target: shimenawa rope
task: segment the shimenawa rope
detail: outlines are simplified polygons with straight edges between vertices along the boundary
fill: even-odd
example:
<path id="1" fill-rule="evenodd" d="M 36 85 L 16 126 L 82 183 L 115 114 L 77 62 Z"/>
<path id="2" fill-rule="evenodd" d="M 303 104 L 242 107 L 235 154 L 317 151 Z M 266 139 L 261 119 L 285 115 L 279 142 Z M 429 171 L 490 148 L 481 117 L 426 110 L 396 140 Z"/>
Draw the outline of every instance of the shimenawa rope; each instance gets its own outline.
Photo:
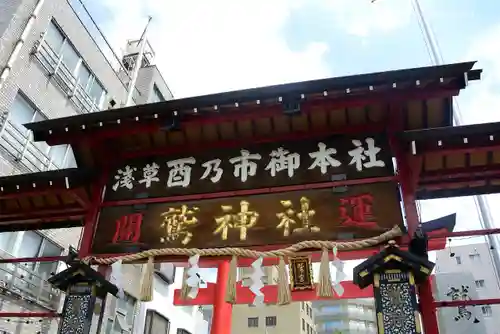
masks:
<path id="1" fill-rule="evenodd" d="M 148 262 L 143 273 L 141 291 L 141 300 L 149 301 L 152 297 L 152 277 L 154 269 L 152 264 L 155 256 L 191 256 L 195 255 L 206 256 L 232 256 L 232 267 L 236 267 L 236 257 L 254 258 L 265 257 L 279 257 L 280 261 L 286 257 L 292 257 L 298 255 L 301 251 L 311 249 L 321 249 L 323 252 L 320 268 L 320 277 L 317 289 L 317 293 L 322 297 L 332 297 L 329 271 L 329 264 L 328 256 L 324 253 L 336 247 L 338 251 L 349 251 L 362 249 L 372 247 L 403 235 L 399 226 L 395 226 L 391 229 L 378 236 L 360 240 L 346 241 L 342 242 L 317 240 L 305 241 L 300 242 L 288 247 L 276 250 L 268 251 L 258 251 L 249 249 L 229 247 L 225 248 L 209 248 L 205 249 L 191 248 L 174 248 L 152 249 L 133 254 L 106 258 L 99 258 L 94 256 L 90 256 L 83 259 L 84 263 L 100 264 L 109 265 L 119 260 L 123 262 L 131 262 L 143 259 L 148 258 Z M 290 293 L 286 291 L 288 283 L 286 280 L 286 274 L 281 273 L 279 285 L 278 289 L 280 289 L 278 304 L 286 304 L 290 303 Z M 227 302 L 236 303 L 236 270 L 231 270 L 227 290 Z M 183 297 L 187 292 L 187 287 L 183 287 Z M 284 270 L 284 265 L 281 265 L 280 273 Z"/>

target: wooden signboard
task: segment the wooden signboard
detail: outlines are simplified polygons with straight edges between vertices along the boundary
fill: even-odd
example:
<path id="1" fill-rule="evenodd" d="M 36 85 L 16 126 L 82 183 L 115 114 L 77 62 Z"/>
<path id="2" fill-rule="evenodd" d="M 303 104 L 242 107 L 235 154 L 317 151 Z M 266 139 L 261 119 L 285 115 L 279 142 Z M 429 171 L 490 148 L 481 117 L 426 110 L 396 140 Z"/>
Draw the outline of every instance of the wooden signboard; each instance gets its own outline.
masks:
<path id="1" fill-rule="evenodd" d="M 106 188 L 105 201 L 124 200 L 138 198 L 155 198 L 264 188 L 334 181 L 346 179 L 347 180 L 394 175 L 394 171 L 390 149 L 385 134 L 365 134 L 349 137 L 337 135 L 313 140 L 298 140 L 280 143 L 266 143 L 231 149 L 215 150 L 186 155 L 154 157 L 128 161 L 112 171 Z"/>
<path id="2" fill-rule="evenodd" d="M 402 220 L 398 189 L 395 183 L 389 182 L 349 186 L 341 193 L 330 188 L 313 190 L 200 200 L 188 202 L 169 202 L 135 206 L 122 206 L 106 207 L 102 209 L 93 243 L 93 254 L 134 252 L 142 249 L 180 247 L 199 248 L 222 247 L 253 247 L 269 245 L 284 245 L 306 240 L 331 240 L 372 237 L 403 223 Z"/>

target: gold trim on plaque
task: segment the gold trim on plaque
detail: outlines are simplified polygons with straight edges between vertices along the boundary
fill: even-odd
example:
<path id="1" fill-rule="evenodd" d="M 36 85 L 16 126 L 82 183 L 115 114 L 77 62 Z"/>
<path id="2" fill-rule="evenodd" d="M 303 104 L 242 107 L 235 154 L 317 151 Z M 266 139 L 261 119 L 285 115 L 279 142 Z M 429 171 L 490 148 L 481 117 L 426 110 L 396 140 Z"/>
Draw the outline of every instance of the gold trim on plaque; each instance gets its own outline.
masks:
<path id="1" fill-rule="evenodd" d="M 311 258 L 308 255 L 303 257 L 297 257 L 289 259 L 289 274 L 291 289 L 292 291 L 297 290 L 310 290 L 314 289 L 314 282 L 312 264 Z M 308 269 L 308 282 L 304 285 L 297 285 L 295 279 L 294 271 L 296 270 L 296 264 L 300 262 L 306 262 Z"/>
<path id="2" fill-rule="evenodd" d="M 408 273 L 409 277 L 409 284 L 412 286 L 416 285 L 415 284 L 415 280 L 412 272 L 410 272 Z"/>
<path id="3" fill-rule="evenodd" d="M 420 313 L 417 311 L 414 312 L 415 320 L 415 324 L 416 332 L 418 333 L 422 333 L 421 324 Z"/>
<path id="4" fill-rule="evenodd" d="M 377 315 L 377 321 L 378 333 L 380 334 L 384 334 L 383 316 L 384 315 L 380 312 L 378 312 Z"/>
<path id="5" fill-rule="evenodd" d="M 374 287 L 379 288 L 380 286 L 380 274 L 376 273 L 375 275 L 374 273 Z"/>
<path id="6" fill-rule="evenodd" d="M 420 269 L 420 271 L 426 274 L 430 274 L 430 270 L 427 268 L 423 266 L 421 266 Z"/>
<path id="7" fill-rule="evenodd" d="M 384 273 L 390 274 L 401 273 L 401 270 L 397 269 L 389 269 L 384 271 L 386 272 Z"/>
<path id="8" fill-rule="evenodd" d="M 399 261 L 397 262 L 402 262 L 402 258 L 396 255 L 392 254 L 390 255 L 389 255 L 384 258 L 384 262 L 388 262 L 392 260 Z"/>

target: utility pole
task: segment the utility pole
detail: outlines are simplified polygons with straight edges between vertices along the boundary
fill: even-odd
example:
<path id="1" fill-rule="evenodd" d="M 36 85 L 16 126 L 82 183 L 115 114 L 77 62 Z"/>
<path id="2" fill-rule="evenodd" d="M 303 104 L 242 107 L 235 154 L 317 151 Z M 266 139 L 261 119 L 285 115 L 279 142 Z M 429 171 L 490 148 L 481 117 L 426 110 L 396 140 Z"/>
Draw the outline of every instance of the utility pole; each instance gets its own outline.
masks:
<path id="1" fill-rule="evenodd" d="M 137 79 L 139 70 L 141 67 L 145 49 L 147 42 L 146 38 L 148 27 L 153 17 L 149 16 L 148 21 L 142 34 L 138 42 L 139 46 L 139 50 L 130 79 L 127 89 L 127 96 L 124 107 L 126 107 L 131 105 Z"/>
<path id="2" fill-rule="evenodd" d="M 432 35 L 428 24 L 423 13 L 419 0 L 411 0 L 414 9 L 422 29 L 424 39 L 429 51 L 432 62 L 435 65 L 442 65 L 442 59 L 439 54 L 437 44 Z M 491 229 L 495 228 L 490 212 L 491 212 L 485 196 L 481 195 L 473 196 L 477 210 L 481 226 L 484 229 Z M 496 235 L 489 234 L 485 236 L 488 243 L 492 249 L 490 253 L 492 257 L 494 267 L 494 271 L 497 279 L 497 283 L 500 288 L 500 254 L 499 256 L 500 246 Z M 463 125 L 462 115 L 461 114 L 456 99 L 453 99 L 454 110 L 453 117 L 454 124 L 457 126 Z M 371 0 L 372 4 L 378 0 Z"/>

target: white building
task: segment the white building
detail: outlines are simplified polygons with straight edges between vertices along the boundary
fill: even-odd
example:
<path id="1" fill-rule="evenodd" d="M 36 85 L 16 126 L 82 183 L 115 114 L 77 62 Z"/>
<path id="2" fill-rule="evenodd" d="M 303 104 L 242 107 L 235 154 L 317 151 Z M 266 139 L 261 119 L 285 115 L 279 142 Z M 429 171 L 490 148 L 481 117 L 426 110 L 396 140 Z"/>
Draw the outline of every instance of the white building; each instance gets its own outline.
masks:
<path id="1" fill-rule="evenodd" d="M 377 333 L 375 311 L 375 307 L 373 297 L 366 299 L 351 299 L 329 300 L 315 301 L 312 303 L 315 316 L 316 329 L 318 334 L 343 333 L 370 334 Z"/>
<path id="2" fill-rule="evenodd" d="M 437 300 L 452 300 L 454 288 L 458 297 L 476 299 L 500 298 L 500 289 L 498 279 L 493 267 L 490 248 L 485 242 L 460 246 L 453 246 L 448 249 L 438 251 L 436 257 L 436 277 L 435 288 Z M 440 333 L 458 334 L 463 333 L 486 334 L 500 334 L 500 305 L 483 305 L 474 307 L 467 307 L 464 312 L 465 316 L 455 319 L 459 314 L 458 308 L 442 308 L 438 310 L 438 317 L 440 329 Z M 463 286 L 468 292 L 463 294 Z M 471 312 L 471 316 L 468 320 L 468 312 Z M 473 322 L 476 318 L 480 322 Z"/>
<path id="3" fill-rule="evenodd" d="M 107 47 L 107 42 L 96 27 L 88 24 L 93 22 L 80 0 L 0 0 L 0 176 L 43 171 L 76 166 L 71 148 L 65 145 L 51 147 L 42 142 L 32 143 L 31 134 L 23 125 L 30 122 L 94 112 L 124 106 L 127 96 L 127 86 L 130 79 L 130 71 L 137 56 L 137 41 L 129 41 L 122 61 Z M 170 333 L 195 333 L 197 319 L 202 315 L 196 310 L 188 311 L 171 308 L 173 288 L 169 283 L 171 272 L 166 271 L 166 280 L 156 279 L 158 288 L 155 294 L 157 301 L 148 304 L 138 305 L 135 299 L 141 267 L 129 265 L 124 268 L 126 300 L 107 299 L 103 322 L 100 326 L 102 333 L 159 333 L 161 328 L 171 327 Z M 59 263 L 0 264 L 0 312 L 45 311 L 57 310 L 62 296 L 46 283 L 45 279 L 58 269 Z M 78 246 L 82 228 L 0 233 L 0 257 L 60 256 L 69 245 Z M 148 42 L 133 94 L 133 104 L 150 103 L 173 98 L 171 93 L 154 63 L 154 52 Z M 0 322 L 0 333 L 56 333 L 57 321 L 44 321 L 40 323 L 37 319 L 9 319 Z"/>

